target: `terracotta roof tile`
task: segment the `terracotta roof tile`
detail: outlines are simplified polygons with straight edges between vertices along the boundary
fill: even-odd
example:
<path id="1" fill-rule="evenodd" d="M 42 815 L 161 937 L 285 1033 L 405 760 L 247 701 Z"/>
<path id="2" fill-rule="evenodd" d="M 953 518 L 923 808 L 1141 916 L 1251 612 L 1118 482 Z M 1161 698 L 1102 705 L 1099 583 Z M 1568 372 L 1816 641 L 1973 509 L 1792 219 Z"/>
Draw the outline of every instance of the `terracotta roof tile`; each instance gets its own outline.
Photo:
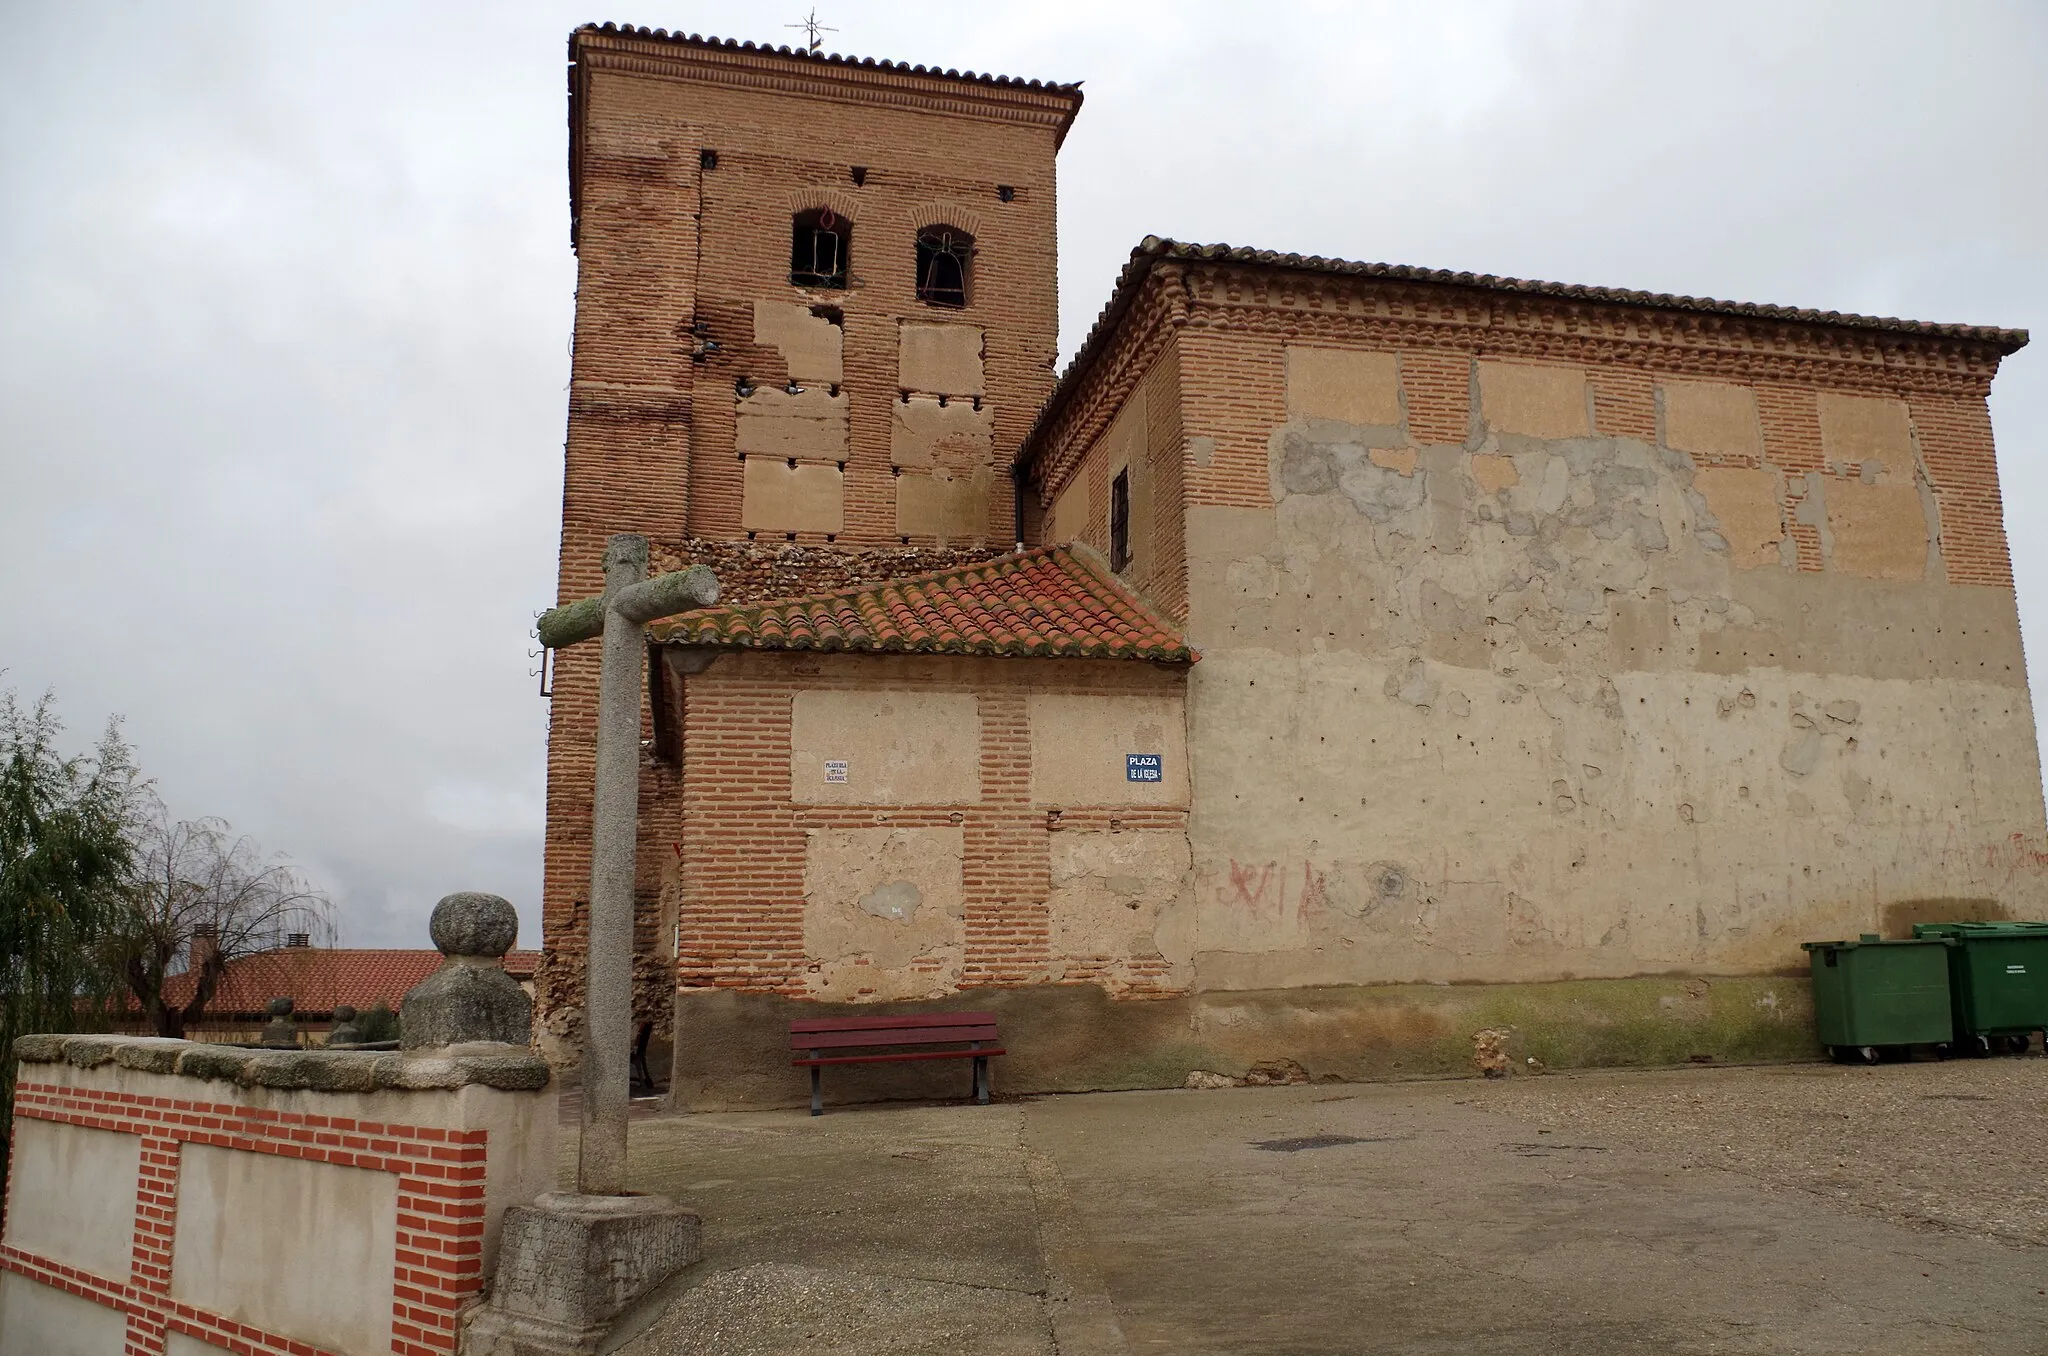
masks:
<path id="1" fill-rule="evenodd" d="M 806 47 L 752 42 L 609 22 L 581 25 L 572 36 L 587 34 L 658 41 L 705 50 L 760 53 L 824 65 L 891 72 L 991 86 L 1043 91 L 1073 96 L 1077 106 L 1081 96 L 1081 82 L 1045 81 L 872 58 L 813 51 Z"/>
<path id="2" fill-rule="evenodd" d="M 262 1015 L 271 998 L 291 996 L 298 1016 L 326 1016 L 340 1003 L 365 1010 L 382 1001 L 395 1011 L 406 993 L 435 971 L 444 958 L 434 949 L 364 949 L 296 947 L 262 952 L 231 962 L 224 982 L 208 1004 L 201 1020 Z M 539 959 L 539 952 L 514 950 L 505 957 L 505 969 L 517 979 L 532 977 Z M 187 973 L 168 978 L 165 996 L 170 1005 L 181 1006 L 190 1000 L 194 979 Z"/>
<path id="3" fill-rule="evenodd" d="M 1007 555 L 983 563 L 808 597 L 696 610 L 651 625 L 648 634 L 658 642 L 683 645 L 778 650 L 1135 659 L 1192 664 L 1198 657 L 1178 631 L 1078 549 L 1063 545 Z"/>

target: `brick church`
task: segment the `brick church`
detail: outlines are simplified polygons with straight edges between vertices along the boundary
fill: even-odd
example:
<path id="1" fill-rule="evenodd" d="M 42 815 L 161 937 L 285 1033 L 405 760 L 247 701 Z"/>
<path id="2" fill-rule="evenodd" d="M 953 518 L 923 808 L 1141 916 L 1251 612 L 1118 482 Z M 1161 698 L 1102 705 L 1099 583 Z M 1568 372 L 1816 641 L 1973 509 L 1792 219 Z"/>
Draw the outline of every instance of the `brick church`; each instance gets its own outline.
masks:
<path id="1" fill-rule="evenodd" d="M 783 1039 L 789 1017 L 849 1003 L 995 1008 L 1012 1052 L 996 1076 L 1010 1090 L 1178 1085 L 1193 1071 L 1337 1078 L 1467 1067 L 1478 1029 L 1550 1064 L 1773 1057 L 1811 1049 L 1800 940 L 1900 930 L 1931 907 L 1992 917 L 2040 914 L 2048 842 L 1986 396 L 2018 333 L 1144 239 L 1065 373 L 1057 373 L 1056 154 L 1083 102 L 1080 88 L 603 25 L 570 37 L 570 197 L 578 276 L 558 599 L 600 593 L 607 534 L 647 535 L 657 570 L 707 563 L 725 586 L 720 605 L 651 627 L 641 797 L 636 1003 L 680 1106 L 759 1105 L 802 1096 Z M 557 654 L 548 765 L 541 1021 L 557 1053 L 578 1040 L 596 701 L 596 647 Z M 844 1097 L 955 1091 L 950 1068 L 845 1076 Z"/>

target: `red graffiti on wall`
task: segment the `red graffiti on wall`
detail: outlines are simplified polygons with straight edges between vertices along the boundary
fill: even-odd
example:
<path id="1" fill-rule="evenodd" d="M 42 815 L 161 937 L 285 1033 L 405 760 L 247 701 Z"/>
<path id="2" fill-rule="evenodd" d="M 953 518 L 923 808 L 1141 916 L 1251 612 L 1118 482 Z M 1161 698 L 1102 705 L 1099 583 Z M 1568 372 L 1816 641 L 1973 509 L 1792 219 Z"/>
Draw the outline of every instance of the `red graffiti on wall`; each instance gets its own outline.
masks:
<path id="1" fill-rule="evenodd" d="M 1231 887 L 1234 892 L 1233 903 L 1251 913 L 1279 915 L 1284 905 L 1284 883 L 1276 879 L 1279 864 L 1271 862 L 1250 866 L 1239 863 L 1234 857 L 1230 862 Z"/>
<path id="2" fill-rule="evenodd" d="M 1984 845 L 1984 865 L 1990 870 L 2001 870 L 2009 874 L 2048 872 L 2048 840 L 2032 840 L 2025 833 L 2012 833 L 2005 841 Z"/>

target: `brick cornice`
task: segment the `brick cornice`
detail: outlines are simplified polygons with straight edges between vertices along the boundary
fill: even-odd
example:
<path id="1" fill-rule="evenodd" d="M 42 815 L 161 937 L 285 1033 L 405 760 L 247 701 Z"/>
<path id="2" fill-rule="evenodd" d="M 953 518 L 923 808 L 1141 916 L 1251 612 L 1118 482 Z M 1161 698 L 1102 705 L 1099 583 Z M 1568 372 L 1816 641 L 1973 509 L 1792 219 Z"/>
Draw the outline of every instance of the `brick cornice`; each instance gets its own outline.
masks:
<path id="1" fill-rule="evenodd" d="M 1100 317 L 1061 378 L 1018 454 L 1033 484 L 1055 486 L 1093 435 L 1077 439 L 1075 405 L 1091 403 L 1102 386 L 1101 371 L 1131 349 L 1126 327 L 1148 323 L 1138 300 L 1159 273 L 1172 269 L 1187 294 L 1181 324 L 1384 348 L 1424 348 L 1598 365 L 1631 365 L 1665 374 L 1983 399 L 2002 357 L 2028 342 L 2024 331 L 1927 323 L 1332 260 L 1148 239 L 1134 250 Z"/>
<path id="2" fill-rule="evenodd" d="M 1504 294 L 1481 288 L 1378 279 L 1285 274 L 1254 267 L 1213 266 L 1188 268 L 1189 325 L 1393 348 L 1424 348 L 1595 365 L 1627 364 L 1674 375 L 1984 397 L 2002 353 L 1987 340 L 1917 335 L 1739 315 L 1657 310 L 1634 305 Z"/>
<path id="3" fill-rule="evenodd" d="M 1169 342 L 1175 329 L 1189 321 L 1190 313 L 1182 270 L 1173 264 L 1154 269 L 1121 315 L 1110 342 L 1104 345 L 1056 412 L 1034 431 L 1022 454 L 1032 483 L 1043 505 L 1049 505 L 1066 483 L 1083 456 L 1102 434 Z"/>
<path id="4" fill-rule="evenodd" d="M 1039 126 L 1063 136 L 1080 103 L 1079 90 L 1051 86 L 990 83 L 883 67 L 821 61 L 764 48 L 753 49 L 694 45 L 657 38 L 584 31 L 576 35 L 575 52 L 588 69 L 676 80 L 684 80 L 846 102 L 882 105 Z"/>

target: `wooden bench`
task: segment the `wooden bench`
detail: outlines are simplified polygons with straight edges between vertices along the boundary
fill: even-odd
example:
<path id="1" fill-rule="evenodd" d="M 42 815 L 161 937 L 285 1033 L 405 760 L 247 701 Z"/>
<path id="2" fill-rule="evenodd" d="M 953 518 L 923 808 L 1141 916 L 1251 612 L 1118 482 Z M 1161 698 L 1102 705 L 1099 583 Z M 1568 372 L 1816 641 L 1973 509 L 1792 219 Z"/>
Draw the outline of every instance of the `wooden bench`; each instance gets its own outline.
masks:
<path id="1" fill-rule="evenodd" d="M 962 1012 L 800 1020 L 790 1023 L 790 1045 L 801 1056 L 793 1059 L 792 1066 L 811 1069 L 811 1115 L 823 1114 L 821 1077 L 823 1066 L 959 1058 L 973 1060 L 971 1098 L 986 1106 L 990 1096 L 989 1058 L 1007 1053 L 999 1044 L 994 1014 L 985 1012 Z M 936 1046 L 962 1047 L 941 1049 L 915 1048 Z"/>

